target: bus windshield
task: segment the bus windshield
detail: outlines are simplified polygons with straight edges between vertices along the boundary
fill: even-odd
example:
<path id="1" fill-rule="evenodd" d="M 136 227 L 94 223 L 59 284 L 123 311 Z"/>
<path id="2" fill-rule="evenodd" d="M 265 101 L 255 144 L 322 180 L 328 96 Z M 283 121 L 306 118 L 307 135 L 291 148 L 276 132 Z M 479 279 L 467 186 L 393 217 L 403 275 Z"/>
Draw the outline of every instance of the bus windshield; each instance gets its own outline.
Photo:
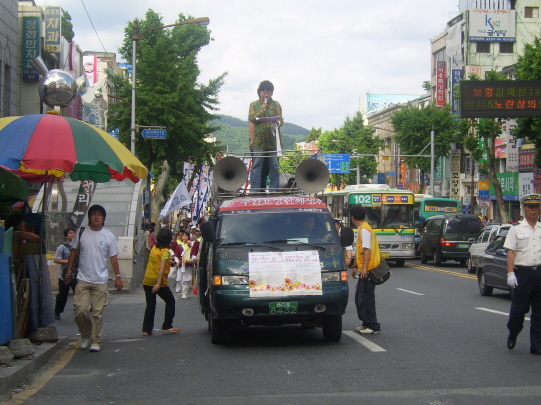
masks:
<path id="1" fill-rule="evenodd" d="M 372 228 L 413 228 L 413 207 L 410 205 L 383 205 L 379 206 L 365 206 L 366 214 L 366 219 Z"/>

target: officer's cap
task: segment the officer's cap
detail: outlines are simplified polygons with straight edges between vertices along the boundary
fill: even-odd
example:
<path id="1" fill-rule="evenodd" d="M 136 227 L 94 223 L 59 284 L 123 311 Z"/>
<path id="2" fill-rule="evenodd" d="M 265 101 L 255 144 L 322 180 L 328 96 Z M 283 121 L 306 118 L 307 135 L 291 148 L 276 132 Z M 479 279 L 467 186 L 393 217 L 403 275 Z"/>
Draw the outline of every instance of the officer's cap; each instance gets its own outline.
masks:
<path id="1" fill-rule="evenodd" d="M 520 202 L 524 204 L 534 204 L 538 205 L 541 204 L 541 194 L 528 194 L 526 195 L 525 195 L 520 198 Z"/>

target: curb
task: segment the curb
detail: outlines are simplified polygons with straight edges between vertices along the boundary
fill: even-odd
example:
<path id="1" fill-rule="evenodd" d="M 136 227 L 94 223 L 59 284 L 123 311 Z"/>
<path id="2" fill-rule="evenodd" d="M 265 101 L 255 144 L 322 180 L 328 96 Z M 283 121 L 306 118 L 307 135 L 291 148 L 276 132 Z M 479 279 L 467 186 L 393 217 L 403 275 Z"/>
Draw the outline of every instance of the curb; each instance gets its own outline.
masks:
<path id="1" fill-rule="evenodd" d="M 28 360 L 18 359 L 14 359 L 11 365 L 0 369 L 0 395 L 5 395 L 9 393 L 14 389 L 21 384 L 31 375 L 48 362 L 49 359 L 61 348 L 68 343 L 69 337 L 64 335 L 63 337 L 59 337 L 57 343 L 43 343 L 40 345 L 35 345 L 35 351 L 33 359 Z"/>

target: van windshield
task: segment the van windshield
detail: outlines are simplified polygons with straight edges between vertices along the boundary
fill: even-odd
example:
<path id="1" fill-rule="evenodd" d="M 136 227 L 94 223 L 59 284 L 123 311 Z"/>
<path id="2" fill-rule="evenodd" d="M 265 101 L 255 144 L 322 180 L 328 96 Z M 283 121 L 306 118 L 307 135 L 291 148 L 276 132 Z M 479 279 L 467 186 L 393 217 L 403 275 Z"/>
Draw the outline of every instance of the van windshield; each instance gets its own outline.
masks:
<path id="1" fill-rule="evenodd" d="M 446 234 L 470 234 L 478 235 L 482 228 L 482 222 L 473 218 L 462 218 L 458 217 L 452 219 L 447 222 L 445 230 Z"/>
<path id="2" fill-rule="evenodd" d="M 219 231 L 219 236 L 222 244 L 248 243 L 255 244 L 272 241 L 285 240 L 295 243 L 297 241 L 324 243 L 338 243 L 338 236 L 334 223 L 330 214 L 309 212 L 252 212 L 241 215 L 223 215 Z"/>

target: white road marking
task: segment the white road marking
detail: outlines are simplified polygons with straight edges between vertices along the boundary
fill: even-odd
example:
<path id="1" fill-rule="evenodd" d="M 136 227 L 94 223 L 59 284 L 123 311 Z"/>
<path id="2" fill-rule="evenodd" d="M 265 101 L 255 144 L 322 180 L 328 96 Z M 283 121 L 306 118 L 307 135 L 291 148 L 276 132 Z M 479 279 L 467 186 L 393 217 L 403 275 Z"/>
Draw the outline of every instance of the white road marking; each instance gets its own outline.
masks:
<path id="1" fill-rule="evenodd" d="M 399 288 L 396 289 L 398 290 L 412 294 L 416 295 L 420 295 L 421 296 L 425 295 L 425 294 L 414 292 L 412 291 Z"/>
<path id="2" fill-rule="evenodd" d="M 343 331 L 343 333 L 355 340 L 373 352 L 385 352 L 386 350 L 366 338 L 355 332 L 349 331 Z"/>
<path id="3" fill-rule="evenodd" d="M 477 307 L 474 309 L 476 309 L 492 313 L 503 315 L 505 316 L 509 316 L 509 313 L 500 311 L 493 310 L 491 309 L 481 307 Z M 531 321 L 529 317 L 525 317 L 525 320 Z"/>

